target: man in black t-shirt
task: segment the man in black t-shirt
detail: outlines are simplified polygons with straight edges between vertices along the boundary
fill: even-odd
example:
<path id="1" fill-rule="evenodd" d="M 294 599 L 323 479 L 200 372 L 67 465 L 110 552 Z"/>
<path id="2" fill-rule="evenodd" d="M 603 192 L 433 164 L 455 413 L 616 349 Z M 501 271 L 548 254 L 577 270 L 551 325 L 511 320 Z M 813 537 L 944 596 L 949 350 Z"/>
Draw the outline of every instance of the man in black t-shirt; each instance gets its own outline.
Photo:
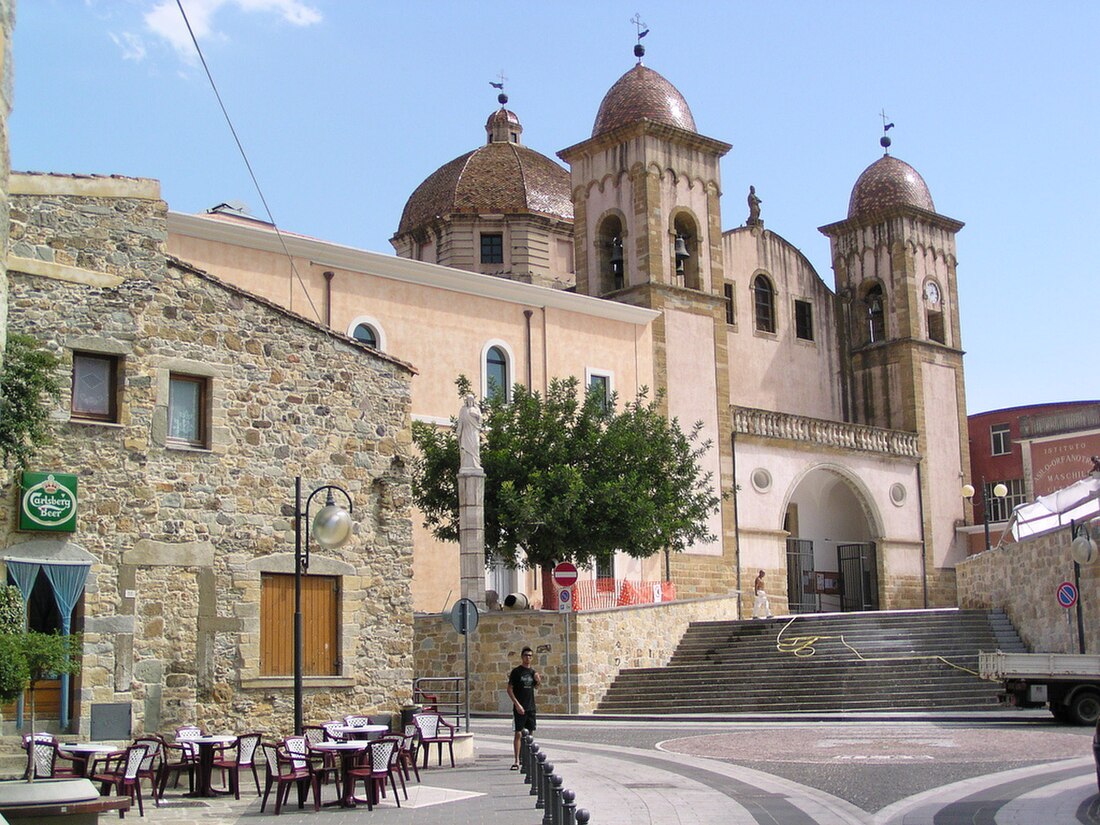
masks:
<path id="1" fill-rule="evenodd" d="M 512 669 L 509 675 L 507 693 L 513 704 L 514 740 L 514 762 L 510 769 L 518 771 L 522 730 L 534 731 L 536 727 L 535 689 L 541 684 L 541 675 L 531 667 L 533 656 L 531 648 L 525 646 L 521 652 L 521 664 Z"/>

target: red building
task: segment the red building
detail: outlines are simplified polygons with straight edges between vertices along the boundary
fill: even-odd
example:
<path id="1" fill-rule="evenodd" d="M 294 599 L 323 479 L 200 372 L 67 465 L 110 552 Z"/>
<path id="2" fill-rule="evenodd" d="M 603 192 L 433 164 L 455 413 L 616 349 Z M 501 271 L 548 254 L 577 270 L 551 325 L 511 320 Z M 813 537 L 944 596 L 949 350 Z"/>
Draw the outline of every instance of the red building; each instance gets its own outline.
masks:
<path id="1" fill-rule="evenodd" d="M 1087 476 L 1093 467 L 1091 457 L 1100 455 L 1100 400 L 1030 405 L 975 414 L 968 417 L 971 472 L 971 482 L 976 490 L 973 500 L 975 524 L 982 524 L 986 516 L 985 502 L 989 502 L 989 519 L 995 544 L 1002 525 L 1015 506 L 1062 488 Z M 993 494 L 996 484 L 1005 484 L 1008 493 L 1001 498 Z M 971 542 L 971 553 L 984 549 L 984 540 Z"/>

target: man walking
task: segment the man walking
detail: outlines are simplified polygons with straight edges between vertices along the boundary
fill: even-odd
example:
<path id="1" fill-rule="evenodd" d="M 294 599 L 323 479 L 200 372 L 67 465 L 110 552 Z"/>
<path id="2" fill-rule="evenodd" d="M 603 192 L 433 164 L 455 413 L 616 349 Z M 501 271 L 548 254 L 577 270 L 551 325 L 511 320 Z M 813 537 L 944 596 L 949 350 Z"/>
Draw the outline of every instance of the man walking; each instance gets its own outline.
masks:
<path id="1" fill-rule="evenodd" d="M 533 650 L 525 645 L 521 652 L 521 664 L 511 670 L 508 680 L 507 693 L 513 704 L 514 740 L 514 761 L 510 770 L 519 770 L 519 757 L 522 732 L 525 729 L 533 732 L 536 727 L 535 689 L 541 684 L 541 675 L 531 667 L 533 659 Z"/>

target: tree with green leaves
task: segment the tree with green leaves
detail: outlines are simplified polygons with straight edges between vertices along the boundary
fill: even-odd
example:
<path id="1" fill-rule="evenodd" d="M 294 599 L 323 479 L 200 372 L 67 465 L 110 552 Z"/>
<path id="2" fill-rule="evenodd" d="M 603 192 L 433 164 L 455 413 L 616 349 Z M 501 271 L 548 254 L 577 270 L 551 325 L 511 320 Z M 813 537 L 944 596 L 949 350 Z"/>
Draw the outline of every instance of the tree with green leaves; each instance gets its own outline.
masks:
<path id="1" fill-rule="evenodd" d="M 484 503 L 487 562 L 498 560 L 512 568 L 535 567 L 570 561 L 582 566 L 610 561 L 617 551 L 642 559 L 664 550 L 677 552 L 696 542 L 713 540 L 706 523 L 720 504 L 709 473 L 702 472 L 699 461 L 712 444 L 700 439 L 701 423 L 686 432 L 659 412 L 659 399 L 648 400 L 645 389 L 619 412 L 596 391 L 582 396 L 578 379 L 572 378 L 552 380 L 545 396 L 517 384 L 509 400 L 500 392 L 483 403 L 481 463 L 486 475 Z M 414 421 L 412 435 L 420 454 L 414 473 L 414 500 L 434 535 L 443 541 L 459 540 L 457 481 L 459 454 L 455 430 Z M 457 381 L 460 398 L 470 391 L 464 376 Z"/>
<path id="2" fill-rule="evenodd" d="M 49 442 L 49 401 L 55 401 L 61 396 L 56 372 L 59 362 L 56 356 L 42 348 L 33 337 L 9 331 L 0 374 L 0 459 L 5 467 L 12 467 L 17 472 L 25 470 L 36 448 Z"/>

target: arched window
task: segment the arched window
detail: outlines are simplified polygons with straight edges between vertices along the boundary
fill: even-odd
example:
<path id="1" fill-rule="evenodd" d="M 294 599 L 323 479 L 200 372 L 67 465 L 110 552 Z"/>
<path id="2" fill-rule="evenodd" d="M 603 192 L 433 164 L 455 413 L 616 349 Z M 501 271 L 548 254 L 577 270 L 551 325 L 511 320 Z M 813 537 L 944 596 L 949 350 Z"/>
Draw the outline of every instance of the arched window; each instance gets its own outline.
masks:
<path id="1" fill-rule="evenodd" d="M 672 229 L 674 282 L 690 289 L 701 289 L 698 232 L 697 225 L 687 213 L 679 213 L 674 220 Z"/>
<path id="2" fill-rule="evenodd" d="M 867 343 L 873 343 L 884 340 L 886 336 L 885 327 L 884 297 L 881 285 L 875 283 L 866 293 L 864 298 L 867 314 Z"/>
<path id="3" fill-rule="evenodd" d="M 763 332 L 776 333 L 775 310 L 775 292 L 768 278 L 762 274 L 756 276 L 753 282 L 753 289 L 755 324 L 755 329 Z"/>
<path id="4" fill-rule="evenodd" d="M 347 329 L 347 334 L 354 339 L 380 351 L 386 351 L 386 338 L 385 333 L 380 323 L 374 317 L 362 315 L 352 319 Z"/>
<path id="5" fill-rule="evenodd" d="M 488 348 L 485 355 L 485 395 L 490 397 L 500 393 L 504 393 L 506 401 L 510 394 L 509 368 L 507 355 L 502 347 L 494 345 Z"/>
<path id="6" fill-rule="evenodd" d="M 600 224 L 596 240 L 597 245 L 596 254 L 598 264 L 597 289 L 595 294 L 602 295 L 622 288 L 626 285 L 625 264 L 624 232 L 622 222 L 617 215 L 609 215 Z"/>

